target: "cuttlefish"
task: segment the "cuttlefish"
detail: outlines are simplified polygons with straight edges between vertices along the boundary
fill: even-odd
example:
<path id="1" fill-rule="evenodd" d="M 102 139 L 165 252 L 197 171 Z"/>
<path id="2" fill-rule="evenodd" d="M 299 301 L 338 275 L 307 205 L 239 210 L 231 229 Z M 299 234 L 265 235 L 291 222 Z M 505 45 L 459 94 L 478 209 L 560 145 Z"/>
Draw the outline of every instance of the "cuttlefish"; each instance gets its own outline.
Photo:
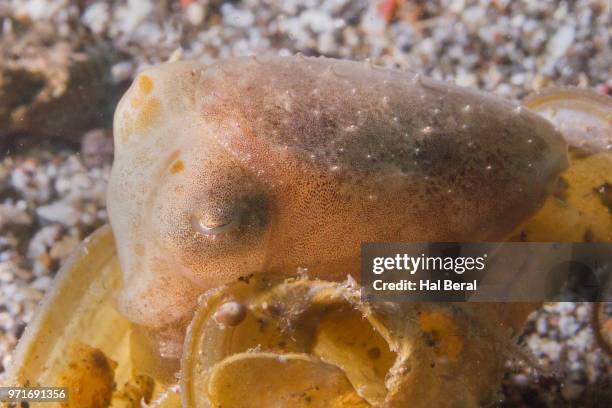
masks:
<path id="1" fill-rule="evenodd" d="M 365 63 L 297 56 L 228 59 L 208 66 L 188 61 L 163 64 L 141 72 L 118 106 L 114 120 L 115 158 L 108 193 L 108 211 L 117 246 L 124 281 L 118 307 L 133 322 L 156 329 L 188 317 L 203 292 L 238 279 L 263 272 L 298 273 L 334 281 L 359 274 L 361 242 L 442 241 L 500 241 L 541 206 L 567 165 L 567 145 L 551 123 L 530 110 L 494 96 L 429 79 L 413 73 L 381 68 Z"/>

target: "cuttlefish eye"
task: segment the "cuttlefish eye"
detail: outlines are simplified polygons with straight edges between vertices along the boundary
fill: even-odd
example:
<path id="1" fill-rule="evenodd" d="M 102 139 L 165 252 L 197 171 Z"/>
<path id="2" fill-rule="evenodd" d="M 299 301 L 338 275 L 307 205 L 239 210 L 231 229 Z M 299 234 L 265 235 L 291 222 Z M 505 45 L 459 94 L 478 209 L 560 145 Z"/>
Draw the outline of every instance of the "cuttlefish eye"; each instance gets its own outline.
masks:
<path id="1" fill-rule="evenodd" d="M 212 194 L 200 200 L 201 208 L 192 208 L 188 215 L 191 229 L 196 235 L 206 238 L 215 238 L 230 235 L 235 239 L 239 241 L 249 235 L 255 233 L 268 223 L 268 199 L 265 192 L 258 191 L 258 187 L 248 182 L 241 184 L 237 181 L 231 185 L 238 190 L 233 192 L 225 191 L 225 194 Z"/>
<path id="2" fill-rule="evenodd" d="M 235 230 L 240 224 L 241 217 L 239 213 L 233 213 L 229 216 L 221 216 L 221 217 L 212 215 L 206 216 L 199 216 L 195 214 L 191 216 L 191 223 L 193 230 L 205 236 L 210 236 L 214 237 L 222 235 Z"/>
<path id="3" fill-rule="evenodd" d="M 151 201 L 148 225 L 151 229 L 151 234 L 157 238 L 153 249 L 153 243 L 149 243 L 151 257 L 166 260 L 174 270 L 179 270 L 196 285 L 205 287 L 227 279 L 231 280 L 254 273 L 263 267 L 267 251 L 267 239 L 270 229 L 270 193 L 267 187 L 261 183 L 249 172 L 230 160 L 217 156 L 211 143 L 206 153 L 207 160 L 203 162 L 197 157 L 190 157 L 185 152 L 181 158 L 186 166 L 181 174 L 169 174 L 163 181 Z M 192 165 L 199 162 L 199 166 Z"/>

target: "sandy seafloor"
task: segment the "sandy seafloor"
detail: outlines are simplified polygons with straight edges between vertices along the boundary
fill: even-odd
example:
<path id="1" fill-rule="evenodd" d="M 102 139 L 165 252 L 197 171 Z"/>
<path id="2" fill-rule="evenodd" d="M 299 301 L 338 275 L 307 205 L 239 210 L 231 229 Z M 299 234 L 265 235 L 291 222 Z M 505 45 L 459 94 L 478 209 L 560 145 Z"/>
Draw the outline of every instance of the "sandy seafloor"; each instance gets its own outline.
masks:
<path id="1" fill-rule="evenodd" d="M 612 87 L 611 18 L 609 0 L 593 1 L 451 0 L 427 2 L 423 1 L 270 0 L 266 1 L 166 0 L 71 1 L 63 0 L 0 0 L 0 43 L 21 30 L 49 30 L 48 43 L 85 34 L 93 37 L 117 51 L 121 57 L 109 67 L 109 74 L 116 83 L 127 82 L 144 67 L 168 59 L 173 53 L 207 62 L 235 55 L 288 55 L 296 53 L 362 60 L 369 58 L 373 63 L 411 70 L 463 86 L 476 87 L 515 101 L 536 90 L 555 85 L 571 85 L 591 88 L 608 95 Z M 41 136 L 36 129 L 3 139 L 3 155 L 0 159 L 0 373 L 10 361 L 10 354 L 59 267 L 79 241 L 107 219 L 104 193 L 112 159 L 111 131 L 94 126 L 68 138 L 60 133 Z M 503 406 L 612 406 L 612 370 L 609 358 L 600 351 L 593 339 L 589 304 L 558 303 L 545 305 L 528 321 L 514 360 L 509 361 L 500 401 Z"/>

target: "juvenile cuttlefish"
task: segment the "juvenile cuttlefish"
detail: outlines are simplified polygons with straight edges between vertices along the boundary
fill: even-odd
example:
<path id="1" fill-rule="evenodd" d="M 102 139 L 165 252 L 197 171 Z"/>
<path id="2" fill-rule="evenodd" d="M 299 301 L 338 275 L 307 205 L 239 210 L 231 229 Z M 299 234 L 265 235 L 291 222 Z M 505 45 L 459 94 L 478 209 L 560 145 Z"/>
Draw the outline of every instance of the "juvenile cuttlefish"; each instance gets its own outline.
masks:
<path id="1" fill-rule="evenodd" d="M 156 329 L 185 319 L 195 308 L 200 293 L 250 274 L 307 270 L 310 276 L 333 280 L 344 279 L 348 273 L 358 277 L 361 242 L 379 241 L 474 241 L 503 239 L 515 226 L 535 212 L 551 192 L 568 161 L 566 142 L 549 122 L 528 109 L 490 95 L 436 81 L 411 73 L 375 67 L 365 63 L 299 56 L 229 59 L 207 66 L 192 62 L 167 63 L 142 72 L 118 105 L 114 121 L 115 157 L 108 193 L 108 212 L 117 244 L 123 277 L 120 310 L 133 322 Z"/>

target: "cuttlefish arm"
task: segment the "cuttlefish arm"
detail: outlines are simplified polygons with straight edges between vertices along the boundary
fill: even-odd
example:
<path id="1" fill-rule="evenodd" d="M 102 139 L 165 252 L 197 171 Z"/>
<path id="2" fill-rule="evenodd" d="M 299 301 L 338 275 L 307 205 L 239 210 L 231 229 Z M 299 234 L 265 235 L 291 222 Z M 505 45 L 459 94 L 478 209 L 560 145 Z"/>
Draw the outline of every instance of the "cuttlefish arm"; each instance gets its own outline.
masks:
<path id="1" fill-rule="evenodd" d="M 273 57 L 231 59 L 209 66 L 186 62 L 164 64 L 141 73 L 120 103 L 115 114 L 115 158 L 108 193 L 109 216 L 117 242 L 124 283 L 120 301 L 121 310 L 132 321 L 152 327 L 161 327 L 188 315 L 203 291 L 254 273 L 279 271 L 287 273 L 303 267 L 313 276 L 334 280 L 358 274 L 361 241 L 471 241 L 500 239 L 539 208 L 567 164 L 566 143 L 548 122 L 530 111 L 503 100 L 407 73 L 377 68 L 366 64 L 322 58 Z"/>

